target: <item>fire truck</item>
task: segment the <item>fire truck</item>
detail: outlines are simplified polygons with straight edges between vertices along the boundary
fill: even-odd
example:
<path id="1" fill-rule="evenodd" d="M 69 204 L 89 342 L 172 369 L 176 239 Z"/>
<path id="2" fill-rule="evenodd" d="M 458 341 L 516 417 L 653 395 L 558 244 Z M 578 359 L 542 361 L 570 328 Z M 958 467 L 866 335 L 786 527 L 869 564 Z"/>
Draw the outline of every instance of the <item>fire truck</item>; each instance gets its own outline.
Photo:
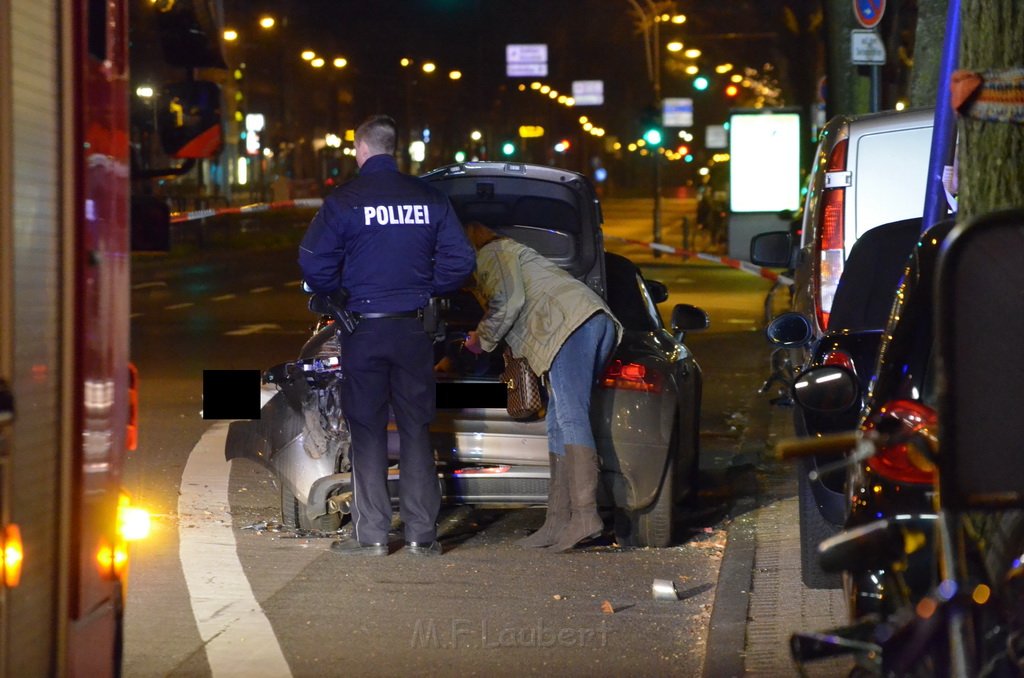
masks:
<path id="1" fill-rule="evenodd" d="M 145 517 L 131 502 L 122 485 L 125 462 L 136 441 L 137 377 L 130 363 L 129 328 L 132 179 L 129 59 L 129 0 L 5 0 L 0 3 L 0 541 L 0 676 L 104 676 L 120 674 L 128 541 Z M 197 9 L 210 9 L 206 0 L 138 0 L 138 8 L 167 12 L 166 25 L 194 37 Z M 167 230 L 166 212 L 149 206 L 135 232 Z M 180 142 L 194 130 L 169 130 Z M 202 154 L 216 150 L 207 137 Z"/>

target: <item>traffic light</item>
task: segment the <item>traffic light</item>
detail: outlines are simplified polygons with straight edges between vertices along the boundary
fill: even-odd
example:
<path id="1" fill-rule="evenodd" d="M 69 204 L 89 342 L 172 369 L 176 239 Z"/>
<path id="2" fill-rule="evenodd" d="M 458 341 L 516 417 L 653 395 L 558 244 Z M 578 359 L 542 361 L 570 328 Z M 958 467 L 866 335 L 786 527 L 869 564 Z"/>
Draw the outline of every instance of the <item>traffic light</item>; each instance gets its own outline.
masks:
<path id="1" fill-rule="evenodd" d="M 648 106 L 642 113 L 641 119 L 642 129 L 642 137 L 647 144 L 654 146 L 661 146 L 663 139 L 662 123 L 660 111 L 657 106 Z"/>
<path id="2" fill-rule="evenodd" d="M 515 154 L 516 150 L 516 147 L 514 143 L 510 141 L 504 141 L 501 147 L 501 151 L 504 156 L 509 157 Z"/>
<path id="3" fill-rule="evenodd" d="M 726 96 L 731 97 L 736 97 L 740 89 L 734 84 L 730 84 L 725 88 L 725 92 Z"/>
<path id="4" fill-rule="evenodd" d="M 704 91 L 708 89 L 710 83 L 707 77 L 700 75 L 695 78 L 693 82 L 693 88 L 699 91 Z"/>
<path id="5" fill-rule="evenodd" d="M 662 131 L 657 127 L 648 127 L 643 134 L 643 139 L 649 144 L 653 146 L 660 146 L 663 138 Z"/>

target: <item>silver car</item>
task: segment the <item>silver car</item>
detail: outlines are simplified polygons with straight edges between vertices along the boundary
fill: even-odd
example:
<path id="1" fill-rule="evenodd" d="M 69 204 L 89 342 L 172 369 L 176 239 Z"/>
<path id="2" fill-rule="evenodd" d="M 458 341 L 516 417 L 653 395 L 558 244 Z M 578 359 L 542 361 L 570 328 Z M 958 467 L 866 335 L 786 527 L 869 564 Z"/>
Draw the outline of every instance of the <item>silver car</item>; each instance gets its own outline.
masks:
<path id="1" fill-rule="evenodd" d="M 602 295 L 625 328 L 623 339 L 592 395 L 592 417 L 601 463 L 600 504 L 626 519 L 616 521 L 620 543 L 661 547 L 672 544 L 674 519 L 682 502 L 696 491 L 702 372 L 683 340 L 684 331 L 707 328 L 708 318 L 703 310 L 683 303 L 673 308 L 671 333 L 663 325 L 656 305 L 668 298 L 664 284 L 646 279 L 627 258 L 603 251 L 601 207 L 591 184 L 580 174 L 550 166 L 485 162 L 451 165 L 423 176 L 447 194 L 463 222 L 476 219 L 544 254 Z M 493 506 L 541 506 L 546 502 L 548 486 L 548 450 L 544 420 L 520 422 L 507 415 L 500 351 L 478 357 L 458 349 L 467 331 L 475 328 L 483 311 L 468 290 L 439 300 L 446 328 L 436 337 L 437 360 L 449 368 L 438 372 L 436 417 L 430 430 L 445 502 Z M 281 484 L 283 523 L 297 528 L 327 530 L 338 527 L 351 495 L 347 433 L 336 381 L 343 366 L 333 323 L 325 320 L 300 352 L 298 360 L 276 366 L 265 373 L 267 402 L 259 420 L 231 423 L 225 457 L 251 459 L 275 472 Z M 391 458 L 398 460 L 397 431 L 389 426 Z M 399 467 L 390 470 L 391 495 L 397 499 Z"/>

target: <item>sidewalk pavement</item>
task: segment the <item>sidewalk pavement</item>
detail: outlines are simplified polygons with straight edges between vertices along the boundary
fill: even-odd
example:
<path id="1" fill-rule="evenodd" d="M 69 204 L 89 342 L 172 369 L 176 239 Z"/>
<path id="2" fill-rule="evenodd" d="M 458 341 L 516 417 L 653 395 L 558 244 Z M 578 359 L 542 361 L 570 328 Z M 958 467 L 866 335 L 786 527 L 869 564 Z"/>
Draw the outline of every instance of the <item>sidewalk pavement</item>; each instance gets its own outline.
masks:
<path id="1" fill-rule="evenodd" d="M 767 454 L 776 439 L 791 436 L 790 410 L 773 406 L 768 417 L 752 418 L 743 447 L 748 461 L 757 467 L 759 480 L 756 495 L 737 507 L 737 516 L 728 530 L 728 538 L 715 597 L 716 603 L 711 619 L 704 673 L 707 678 L 813 676 L 844 676 L 853 665 L 849 659 L 830 660 L 805 666 L 803 675 L 789 655 L 789 638 L 794 631 L 820 631 L 847 623 L 843 590 L 813 590 L 802 585 L 796 471 L 793 465 L 771 459 Z M 762 407 L 769 407 L 766 396 L 759 395 Z M 757 450 L 762 440 L 763 451 Z"/>

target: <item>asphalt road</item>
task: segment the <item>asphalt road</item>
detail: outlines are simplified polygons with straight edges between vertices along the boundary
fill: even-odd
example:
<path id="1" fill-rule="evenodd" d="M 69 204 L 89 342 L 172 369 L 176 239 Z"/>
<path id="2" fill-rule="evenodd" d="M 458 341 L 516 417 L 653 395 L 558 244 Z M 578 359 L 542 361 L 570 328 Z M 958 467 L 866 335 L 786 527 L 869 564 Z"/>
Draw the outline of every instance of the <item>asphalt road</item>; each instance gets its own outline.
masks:
<path id="1" fill-rule="evenodd" d="M 293 248 L 247 250 L 237 232 L 208 233 L 202 250 L 186 256 L 146 255 L 133 264 L 133 358 L 140 369 L 140 448 L 129 465 L 128 484 L 135 501 L 156 512 L 154 536 L 134 548 L 129 586 L 124 670 L 125 676 L 434 675 L 442 672 L 469 675 L 699 675 L 727 656 L 743 654 L 747 633 L 728 618 L 749 607 L 749 586 L 721 586 L 720 572 L 731 530 L 767 496 L 763 455 L 775 415 L 756 390 L 765 376 L 768 348 L 760 332 L 767 281 L 723 266 L 655 256 L 643 247 L 607 244 L 642 263 L 647 276 L 665 281 L 672 295 L 662 310 L 681 300 L 703 306 L 713 319 L 711 331 L 687 337 L 703 369 L 705 385 L 701 435 L 702 486 L 698 503 L 669 549 L 630 549 L 609 543 L 549 558 L 514 547 L 512 541 L 542 523 L 542 510 L 445 509 L 440 534 L 447 553 L 440 559 L 416 559 L 399 552 L 386 559 L 352 560 L 327 551 L 330 539 L 275 530 L 280 500 L 272 477 L 251 462 L 223 462 L 223 425 L 200 418 L 203 369 L 260 369 L 295 356 L 313 318 L 299 289 Z M 649 241 L 650 201 L 605 203 L 606 235 Z M 664 239 L 678 237 L 693 205 L 675 202 L 663 207 Z M 682 600 L 666 603 L 652 599 L 653 579 L 674 580 Z M 774 660 L 780 675 L 792 675 L 784 659 Z M 720 645 L 708 647 L 709 633 Z"/>

